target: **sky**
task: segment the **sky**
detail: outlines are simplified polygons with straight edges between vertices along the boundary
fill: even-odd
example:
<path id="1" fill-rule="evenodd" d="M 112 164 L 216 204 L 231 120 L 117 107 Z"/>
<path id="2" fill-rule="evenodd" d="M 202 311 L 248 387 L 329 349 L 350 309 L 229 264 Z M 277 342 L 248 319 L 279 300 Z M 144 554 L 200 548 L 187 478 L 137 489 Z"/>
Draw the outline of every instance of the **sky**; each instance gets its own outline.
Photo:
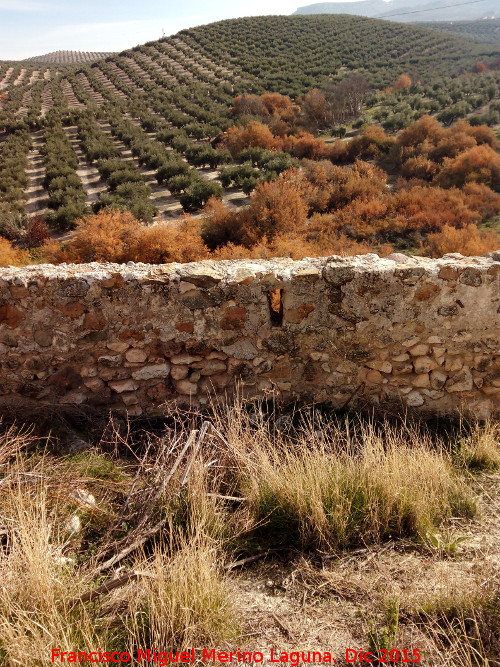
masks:
<path id="1" fill-rule="evenodd" d="M 300 5 L 309 4 L 303 0 L 236 0 L 229 2 L 222 0 L 98 0 L 0 0 L 0 60 L 5 59 L 17 60 L 59 50 L 90 51 L 120 51 L 142 43 L 160 38 L 162 34 L 171 35 L 182 29 L 204 24 L 214 21 L 251 15 L 280 14 L 292 14 Z"/>

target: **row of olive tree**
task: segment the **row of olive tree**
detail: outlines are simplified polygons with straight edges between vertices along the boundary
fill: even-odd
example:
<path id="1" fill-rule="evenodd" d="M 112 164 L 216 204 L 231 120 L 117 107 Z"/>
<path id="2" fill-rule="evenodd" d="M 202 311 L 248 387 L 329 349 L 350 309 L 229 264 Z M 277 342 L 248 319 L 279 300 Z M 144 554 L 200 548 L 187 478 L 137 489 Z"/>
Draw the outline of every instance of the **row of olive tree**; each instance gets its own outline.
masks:
<path id="1" fill-rule="evenodd" d="M 44 135 L 45 142 L 40 151 L 44 157 L 45 165 L 44 187 L 48 190 L 48 207 L 54 211 L 48 216 L 48 222 L 64 228 L 70 227 L 73 221 L 83 216 L 87 212 L 86 201 L 87 197 L 80 178 L 77 173 L 79 164 L 77 156 L 68 137 L 64 131 L 60 123 L 54 123 L 46 128 Z"/>
<path id="2" fill-rule="evenodd" d="M 25 226 L 26 218 L 25 206 L 27 198 L 26 190 L 28 183 L 26 171 L 28 164 L 28 154 L 32 145 L 28 126 L 19 124 L 17 128 L 11 131 L 0 145 L 0 236 L 11 239 L 16 238 Z"/>

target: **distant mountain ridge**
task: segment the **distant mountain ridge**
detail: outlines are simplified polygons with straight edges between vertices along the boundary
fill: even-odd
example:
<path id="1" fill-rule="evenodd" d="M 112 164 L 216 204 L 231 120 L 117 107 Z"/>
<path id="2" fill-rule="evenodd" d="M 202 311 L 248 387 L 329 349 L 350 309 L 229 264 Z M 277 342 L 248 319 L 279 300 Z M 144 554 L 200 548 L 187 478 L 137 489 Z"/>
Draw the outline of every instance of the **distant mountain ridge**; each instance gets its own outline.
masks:
<path id="1" fill-rule="evenodd" d="M 432 0 L 424 3 L 417 8 L 406 0 L 358 0 L 354 2 L 331 2 L 317 3 L 300 7 L 293 14 L 351 14 L 375 18 L 384 18 L 401 22 L 474 20 L 484 18 L 500 18 L 500 4 L 498 0 L 480 0 L 466 4 L 459 3 L 455 6 L 447 5 L 445 0 Z"/>
<path id="2" fill-rule="evenodd" d="M 422 22 L 417 25 L 424 27 L 441 31 L 447 33 L 451 33 L 474 41 L 485 42 L 490 42 L 494 44 L 500 43 L 500 17 L 493 19 L 485 19 L 472 21 Z"/>

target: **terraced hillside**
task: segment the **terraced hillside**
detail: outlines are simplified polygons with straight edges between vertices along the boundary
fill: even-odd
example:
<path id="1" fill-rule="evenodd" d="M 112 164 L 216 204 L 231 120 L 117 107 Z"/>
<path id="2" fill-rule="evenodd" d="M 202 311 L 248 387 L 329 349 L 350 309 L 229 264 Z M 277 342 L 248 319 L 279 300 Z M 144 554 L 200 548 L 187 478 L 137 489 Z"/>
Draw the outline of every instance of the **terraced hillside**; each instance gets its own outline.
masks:
<path id="1" fill-rule="evenodd" d="M 259 178 L 271 179 L 297 162 L 286 148 L 251 157 L 240 169 L 241 158 L 214 141 L 236 121 L 231 111 L 235 94 L 271 92 L 303 96 L 316 86 L 333 85 L 353 74 L 364 76 L 370 89 L 359 124 L 376 121 L 389 131 L 401 129 L 427 112 L 447 123 L 469 116 L 487 117 L 495 125 L 500 108 L 500 72 L 472 72 L 479 59 L 492 64 L 499 55 L 492 47 L 423 29 L 357 17 L 337 16 L 320 17 L 296 16 L 290 17 L 263 17 L 226 21 L 197 28 L 78 67 L 64 64 L 41 67 L 30 63 L 0 64 L 0 127 L 8 128 L 0 147 L 0 162 L 4 184 L 0 190 L 0 207 L 22 217 L 44 215 L 54 231 L 68 229 L 76 218 L 109 205 L 123 207 L 145 222 L 167 222 L 183 211 L 198 211 L 212 195 L 220 196 L 230 207 L 242 206 Z M 404 73 L 412 75 L 413 86 L 389 88 Z"/>
<path id="2" fill-rule="evenodd" d="M 113 52 L 92 52 L 66 51 L 57 51 L 46 54 L 25 59 L 23 62 L 32 63 L 50 63 L 59 65 L 89 63 L 94 62 L 103 58 L 113 55 Z"/>
<path id="3" fill-rule="evenodd" d="M 290 95 L 300 95 L 329 78 L 347 70 L 354 70 L 366 73 L 375 88 L 390 85 L 401 72 L 411 70 L 427 80 L 433 77 L 458 73 L 470 69 L 476 61 L 489 58 L 494 50 L 489 46 L 471 44 L 451 35 L 443 38 L 435 33 L 418 27 L 349 15 L 322 15 L 304 16 L 294 15 L 275 17 L 266 16 L 220 22 L 181 32 L 183 38 L 189 37 L 215 60 L 229 63 L 243 71 L 259 91 L 273 90 Z"/>
<path id="4" fill-rule="evenodd" d="M 52 68 L 41 65 L 35 66 L 22 63 L 14 63 L 0 62 L 0 91 L 6 91 L 9 95 L 14 93 L 16 88 L 23 89 L 28 88 L 33 84 L 42 80 L 48 81 L 51 77 Z"/>

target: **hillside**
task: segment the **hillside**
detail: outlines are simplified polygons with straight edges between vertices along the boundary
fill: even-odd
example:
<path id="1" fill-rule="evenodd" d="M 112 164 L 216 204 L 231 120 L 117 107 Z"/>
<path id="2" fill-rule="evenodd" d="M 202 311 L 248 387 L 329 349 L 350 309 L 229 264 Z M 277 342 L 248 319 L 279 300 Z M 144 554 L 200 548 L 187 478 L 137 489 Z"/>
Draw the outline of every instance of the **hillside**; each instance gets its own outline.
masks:
<path id="1" fill-rule="evenodd" d="M 497 0 L 481 0 L 477 2 L 458 3 L 454 5 L 450 3 L 443 5 L 442 0 L 435 0 L 419 3 L 418 9 L 406 0 L 359 0 L 354 2 L 331 2 L 317 3 L 299 7 L 294 14 L 351 14 L 375 18 L 385 18 L 403 22 L 429 21 L 470 20 L 498 17 L 500 12 Z"/>
<path id="2" fill-rule="evenodd" d="M 443 37 L 425 29 L 355 16 L 341 15 L 297 16 L 258 17 L 225 21 L 180 32 L 193 39 L 217 61 L 230 63 L 247 74 L 257 91 L 274 90 L 285 94 L 300 95 L 312 87 L 324 83 L 326 78 L 347 70 L 357 70 L 368 74 L 374 87 L 389 85 L 401 72 L 410 70 L 425 79 L 471 69 L 476 61 L 490 57 L 493 49 L 489 46 L 474 45 L 453 36 Z"/>
<path id="3" fill-rule="evenodd" d="M 487 19 L 472 21 L 444 22 L 423 22 L 418 24 L 424 27 L 437 30 L 442 32 L 454 34 L 471 40 L 485 43 L 489 42 L 497 44 L 500 43 L 500 17 L 493 19 Z"/>
<path id="4" fill-rule="evenodd" d="M 463 118 L 498 127 L 500 110 L 500 72 L 493 68 L 499 52 L 493 47 L 422 28 L 359 17 L 335 16 L 260 17 L 225 21 L 192 29 L 83 66 L 0 64 L 0 128 L 5 128 L 0 147 L 0 234 L 16 242 L 29 243 L 31 221 L 42 215 L 53 236 L 60 237 L 83 215 L 113 206 L 129 211 L 142 223 L 176 223 L 182 211 L 198 213 L 211 196 L 220 197 L 231 212 L 243 207 L 258 184 L 273 180 L 304 158 L 329 159 L 335 164 L 350 164 L 357 158 L 376 159 L 395 142 L 383 133 L 401 130 L 427 113 L 448 126 Z M 418 237 L 405 238 L 406 230 L 396 234 L 353 234 L 348 243 L 351 251 L 366 251 L 388 241 L 402 248 L 417 247 Z M 342 104 L 326 119 L 315 120 L 313 109 L 306 107 L 313 89 L 326 86 Z M 427 163 L 408 166 L 408 174 L 432 180 L 441 171 L 443 157 L 457 154 L 436 145 Z M 183 232 L 183 240 L 169 240 L 170 249 L 186 247 L 196 258 L 208 250 L 197 233 Z M 374 179 L 376 192 L 387 191 L 378 173 L 364 167 L 350 175 L 357 181 Z M 362 138 L 351 147 L 334 136 L 353 138 L 374 122 L 381 136 Z M 240 93 L 250 93 L 251 112 L 234 112 L 234 98 Z M 234 124 L 245 123 L 245 114 L 256 122 L 252 138 Z M 401 163 L 382 164 L 385 179 L 393 180 L 392 172 L 401 171 Z M 470 136 L 457 138 L 459 147 L 478 144 L 472 130 Z M 271 92 L 269 113 L 255 95 Z M 452 145 L 455 130 L 443 131 Z M 233 234 L 231 243 L 241 245 L 243 239 Z M 213 237 L 208 246 L 214 250 L 220 242 Z M 474 202 L 470 220 L 479 219 Z M 319 130 L 328 135 L 316 139 Z"/>
<path id="5" fill-rule="evenodd" d="M 42 63 L 65 64 L 77 64 L 94 62 L 112 55 L 112 52 L 90 52 L 68 51 L 58 51 L 25 59 L 21 62 L 32 63 Z"/>
<path id="6" fill-rule="evenodd" d="M 9 103 L 5 106 L 5 114 L 27 117 L 41 112 L 43 117 L 59 95 L 69 108 L 81 108 L 85 103 L 74 77 L 99 105 L 103 98 L 100 82 L 109 93 L 114 84 L 106 81 L 110 70 L 116 74 L 122 84 L 152 88 L 201 85 L 218 91 L 219 98 L 230 99 L 229 92 L 260 92 L 271 91 L 294 96 L 303 95 L 314 86 L 322 86 L 330 79 L 342 79 L 350 70 L 366 74 L 375 90 L 390 85 L 401 73 L 406 72 L 428 84 L 439 76 L 447 77 L 471 70 L 477 61 L 491 62 L 498 50 L 488 44 L 473 44 L 454 35 L 441 35 L 423 28 L 346 15 L 300 16 L 258 17 L 224 21 L 184 31 L 175 36 L 121 53 L 82 67 L 80 73 L 69 61 L 81 56 L 72 52 L 59 52 L 38 58 L 58 57 L 59 63 L 47 63 L 45 69 L 38 66 L 38 60 L 15 63 L 0 62 L 0 89 L 9 93 Z M 54 83 L 41 85 L 41 79 L 52 79 Z M 132 73 L 125 72 L 128 63 L 132 68 Z M 134 72 L 141 80 L 134 81 Z M 62 76 L 67 71 L 70 77 Z"/>

